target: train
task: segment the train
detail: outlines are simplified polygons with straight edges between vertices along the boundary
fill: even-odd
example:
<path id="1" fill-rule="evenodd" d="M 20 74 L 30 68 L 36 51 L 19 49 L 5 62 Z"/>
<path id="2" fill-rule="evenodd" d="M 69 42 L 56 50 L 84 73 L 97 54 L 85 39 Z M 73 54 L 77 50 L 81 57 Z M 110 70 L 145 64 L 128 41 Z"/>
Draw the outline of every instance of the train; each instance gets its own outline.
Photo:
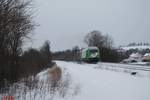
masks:
<path id="1" fill-rule="evenodd" d="M 100 61 L 100 51 L 98 47 L 86 47 L 88 48 L 84 48 L 81 52 L 81 59 L 84 63 L 85 62 L 94 63 L 92 62 L 96 63 Z"/>

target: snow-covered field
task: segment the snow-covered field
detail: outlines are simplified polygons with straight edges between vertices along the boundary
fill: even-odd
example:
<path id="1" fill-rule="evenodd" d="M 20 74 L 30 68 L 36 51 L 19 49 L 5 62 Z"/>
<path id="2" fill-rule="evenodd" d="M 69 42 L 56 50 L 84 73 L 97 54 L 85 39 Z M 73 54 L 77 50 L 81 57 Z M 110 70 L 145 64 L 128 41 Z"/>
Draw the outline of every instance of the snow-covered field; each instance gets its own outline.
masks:
<path id="1" fill-rule="evenodd" d="M 52 89 L 48 81 L 49 79 L 48 69 L 44 71 L 43 71 L 37 75 L 38 83 L 37 88 L 29 90 L 30 89 L 22 88 L 27 90 L 25 90 L 26 94 L 22 91 L 21 87 L 17 95 L 21 96 L 24 95 L 22 98 L 18 97 L 19 99 L 16 98 L 15 100 L 150 100 L 150 71 L 146 71 L 142 69 L 148 68 L 148 70 L 150 66 L 129 65 L 110 63 L 87 64 L 85 63 L 68 62 L 62 61 L 55 61 L 58 66 L 61 67 L 62 71 L 62 78 L 59 85 L 56 88 Z M 133 75 L 131 73 L 137 73 Z M 13 95 L 16 96 L 16 94 Z M 19 85 L 22 86 L 24 85 Z"/>
<path id="2" fill-rule="evenodd" d="M 67 97 L 63 100 L 150 100 L 150 73 L 149 71 L 145 71 L 135 70 L 137 72 L 138 72 L 137 75 L 131 75 L 130 72 L 134 71 L 134 70 L 119 68 L 117 67 L 112 67 L 115 66 L 125 66 L 127 65 L 119 64 L 104 63 L 94 64 L 79 64 L 70 62 L 56 61 L 57 64 L 63 68 L 66 68 L 69 73 L 70 73 L 74 83 L 80 84 L 80 92 L 78 95 L 71 98 Z"/>

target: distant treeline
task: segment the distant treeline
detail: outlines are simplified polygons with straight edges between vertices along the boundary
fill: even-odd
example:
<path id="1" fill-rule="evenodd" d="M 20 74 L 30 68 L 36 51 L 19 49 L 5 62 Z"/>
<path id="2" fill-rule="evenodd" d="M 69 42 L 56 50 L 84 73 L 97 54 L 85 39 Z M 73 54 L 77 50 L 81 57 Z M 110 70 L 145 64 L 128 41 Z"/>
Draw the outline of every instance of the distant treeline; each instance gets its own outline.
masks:
<path id="1" fill-rule="evenodd" d="M 53 60 L 59 60 L 72 61 L 80 61 L 80 55 L 81 51 L 78 46 L 76 46 L 72 49 L 70 49 L 62 51 L 53 52 L 52 55 Z"/>
<path id="2" fill-rule="evenodd" d="M 107 62 L 119 62 L 123 60 L 123 59 L 129 57 L 124 53 L 120 53 L 116 51 L 118 50 L 113 49 L 103 48 L 101 49 L 100 50 L 100 61 Z M 53 60 L 57 60 L 72 61 L 81 61 L 81 51 L 83 50 L 79 49 L 75 51 L 70 49 L 67 49 L 69 50 L 61 51 L 53 52 L 52 54 L 52 58 Z"/>
<path id="3" fill-rule="evenodd" d="M 131 43 L 130 43 L 126 46 L 150 46 L 150 43 L 146 43 L 142 42 L 138 43 L 135 42 Z"/>

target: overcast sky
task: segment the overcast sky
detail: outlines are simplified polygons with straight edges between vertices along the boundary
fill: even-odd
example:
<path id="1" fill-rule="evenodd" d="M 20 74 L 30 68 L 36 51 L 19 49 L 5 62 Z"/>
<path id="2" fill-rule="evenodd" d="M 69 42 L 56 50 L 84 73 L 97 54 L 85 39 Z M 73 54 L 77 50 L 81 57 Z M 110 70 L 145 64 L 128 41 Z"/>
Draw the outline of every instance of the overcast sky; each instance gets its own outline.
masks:
<path id="1" fill-rule="evenodd" d="M 91 31 L 95 30 L 99 30 L 100 31 L 104 34 L 108 34 L 112 36 L 113 39 L 116 46 L 121 45 L 127 44 L 130 42 L 150 42 L 150 0 L 35 0 L 35 9 L 37 9 L 36 14 L 35 20 L 40 26 L 36 27 L 33 37 L 33 43 L 28 46 L 37 47 L 38 47 L 42 45 L 42 43 L 46 40 L 50 40 L 51 42 L 51 47 L 52 51 L 55 51 L 67 49 L 77 45 L 81 47 L 86 45 L 83 42 L 83 40 L 84 36 Z"/>

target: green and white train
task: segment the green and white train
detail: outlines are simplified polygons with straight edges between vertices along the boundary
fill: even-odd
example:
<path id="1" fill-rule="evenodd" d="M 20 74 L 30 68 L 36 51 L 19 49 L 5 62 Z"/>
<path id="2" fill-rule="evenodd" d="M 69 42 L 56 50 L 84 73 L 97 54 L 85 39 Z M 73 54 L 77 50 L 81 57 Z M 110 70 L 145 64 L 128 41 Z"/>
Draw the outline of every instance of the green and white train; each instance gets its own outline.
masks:
<path id="1" fill-rule="evenodd" d="M 85 62 L 98 62 L 100 59 L 100 52 L 98 48 L 96 47 L 88 47 L 84 49 L 83 49 L 81 53 L 81 60 Z"/>

